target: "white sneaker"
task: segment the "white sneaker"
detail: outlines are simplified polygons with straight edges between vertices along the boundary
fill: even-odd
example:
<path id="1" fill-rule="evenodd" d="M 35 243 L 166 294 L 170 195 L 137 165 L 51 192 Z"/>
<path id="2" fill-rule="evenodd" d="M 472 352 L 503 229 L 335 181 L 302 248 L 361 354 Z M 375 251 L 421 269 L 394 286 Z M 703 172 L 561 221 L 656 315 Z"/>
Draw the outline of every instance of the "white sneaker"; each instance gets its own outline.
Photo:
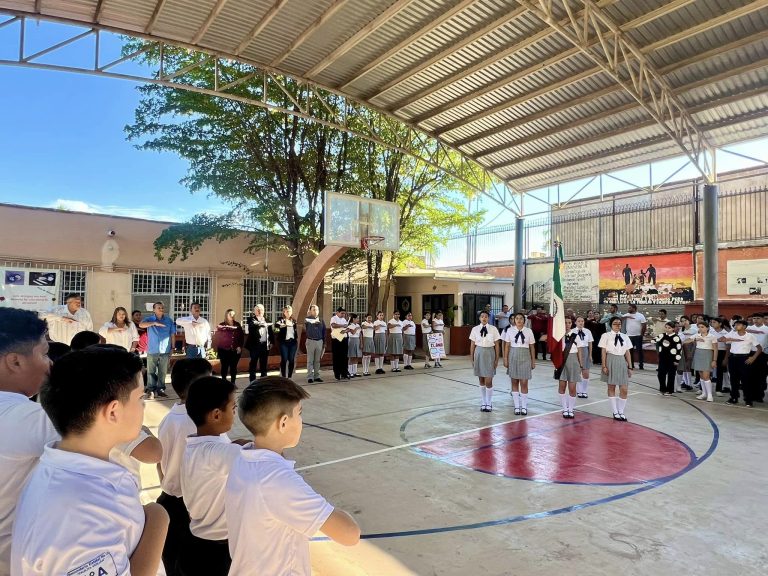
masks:
<path id="1" fill-rule="evenodd" d="M 706 401 L 709 402 L 713 402 L 713 397 L 710 395 L 706 397 Z"/>
<path id="2" fill-rule="evenodd" d="M 696 399 L 701 400 L 703 400 L 707 398 L 707 397 L 706 393 L 702 393 L 696 397 Z"/>

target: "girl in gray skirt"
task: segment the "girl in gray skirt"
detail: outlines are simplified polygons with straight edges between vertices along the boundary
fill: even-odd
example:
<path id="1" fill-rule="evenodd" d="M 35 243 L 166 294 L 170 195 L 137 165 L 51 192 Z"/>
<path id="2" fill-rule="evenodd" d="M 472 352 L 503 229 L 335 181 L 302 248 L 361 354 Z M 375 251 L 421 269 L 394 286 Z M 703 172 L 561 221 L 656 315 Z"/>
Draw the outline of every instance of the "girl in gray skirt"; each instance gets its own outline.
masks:
<path id="1" fill-rule="evenodd" d="M 385 372 L 383 368 L 384 360 L 384 356 L 386 355 L 387 333 L 387 324 L 384 318 L 384 311 L 378 311 L 376 320 L 374 322 L 374 359 L 376 367 L 375 374 L 384 374 Z"/>
<path id="2" fill-rule="evenodd" d="M 594 340 L 592 332 L 585 326 L 585 321 L 584 317 L 580 316 L 576 318 L 576 324 L 575 331 L 577 335 L 576 344 L 579 349 L 579 353 L 582 369 L 581 379 L 576 386 L 577 398 L 588 398 L 588 391 L 590 375 L 589 370 L 592 365 L 593 344 Z"/>
<path id="3" fill-rule="evenodd" d="M 357 373 L 358 363 L 362 355 L 361 352 L 361 341 L 360 326 L 357 322 L 358 318 L 358 314 L 351 314 L 348 326 L 347 325 L 348 345 L 348 372 L 352 378 L 359 377 L 361 376 Z"/>
<path id="4" fill-rule="evenodd" d="M 495 373 L 499 358 L 499 348 L 498 343 L 500 336 L 496 327 L 489 324 L 489 314 L 483 311 L 480 315 L 480 324 L 472 328 L 469 338 L 471 342 L 470 351 L 470 356 L 474 370 L 474 374 L 479 377 L 480 389 L 482 398 L 481 411 L 486 412 L 492 412 L 493 377 Z"/>
<path id="5" fill-rule="evenodd" d="M 369 370 L 371 357 L 375 352 L 374 343 L 374 326 L 372 320 L 372 315 L 368 314 L 361 325 L 362 331 L 362 352 L 363 376 L 370 376 Z"/>
<path id="6" fill-rule="evenodd" d="M 403 343 L 402 324 L 399 311 L 394 311 L 393 318 L 388 321 L 387 328 L 389 332 L 389 336 L 387 342 L 387 353 L 389 354 L 392 367 L 392 372 L 400 372 L 399 365 L 399 356 L 403 354 Z"/>
<path id="7" fill-rule="evenodd" d="M 694 371 L 698 371 L 702 387 L 702 392 L 696 399 L 713 402 L 712 387 L 712 383 L 710 379 L 710 375 L 712 371 L 717 365 L 717 337 L 709 333 L 709 325 L 703 320 L 699 320 L 697 325 L 698 333 L 693 339 L 695 347 L 695 351 L 693 357 L 692 367 Z"/>
<path id="8" fill-rule="evenodd" d="M 598 345 L 602 350 L 602 374 L 601 379 L 607 383 L 607 390 L 613 413 L 614 420 L 627 421 L 624 412 L 627 401 L 629 379 L 631 375 L 631 357 L 630 352 L 633 348 L 632 342 L 626 334 L 621 333 L 621 319 L 615 317 L 611 322 L 611 329 L 602 335 Z M 619 386 L 620 397 L 616 399 L 616 386 Z"/>
<path id="9" fill-rule="evenodd" d="M 573 411 L 575 407 L 576 397 L 576 383 L 581 380 L 582 368 L 582 363 L 581 358 L 576 340 L 578 337 L 577 331 L 573 326 L 573 319 L 569 316 L 565 316 L 566 334 L 562 341 L 562 346 L 563 350 L 569 349 L 567 356 L 564 360 L 564 364 L 559 378 L 558 387 L 558 391 L 560 398 L 563 418 L 570 419 L 574 418 Z M 568 390 L 566 394 L 566 385 Z"/>
<path id="10" fill-rule="evenodd" d="M 403 350 L 404 370 L 413 370 L 414 368 L 411 364 L 416 346 L 416 325 L 413 319 L 412 313 L 408 312 L 406 315 L 406 319 L 402 322 L 403 338 Z"/>
<path id="11" fill-rule="evenodd" d="M 523 314 L 518 312 L 514 316 L 511 324 L 502 332 L 504 365 L 511 380 L 511 394 L 513 398 L 515 415 L 527 415 L 528 382 L 532 375 L 532 371 L 535 367 L 536 353 L 535 349 L 536 345 L 535 337 L 531 329 L 525 326 L 526 318 Z"/>

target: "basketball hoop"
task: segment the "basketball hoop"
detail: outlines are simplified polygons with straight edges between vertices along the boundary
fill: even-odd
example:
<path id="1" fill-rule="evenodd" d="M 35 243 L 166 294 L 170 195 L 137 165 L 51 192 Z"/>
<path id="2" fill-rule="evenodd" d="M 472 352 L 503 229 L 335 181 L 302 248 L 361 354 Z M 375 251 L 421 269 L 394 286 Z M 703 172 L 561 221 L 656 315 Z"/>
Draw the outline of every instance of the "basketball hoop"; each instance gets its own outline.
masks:
<path id="1" fill-rule="evenodd" d="M 385 240 L 385 236 L 365 236 L 361 238 L 360 245 L 361 249 L 368 252 L 373 248 L 370 247 L 377 245 Z"/>

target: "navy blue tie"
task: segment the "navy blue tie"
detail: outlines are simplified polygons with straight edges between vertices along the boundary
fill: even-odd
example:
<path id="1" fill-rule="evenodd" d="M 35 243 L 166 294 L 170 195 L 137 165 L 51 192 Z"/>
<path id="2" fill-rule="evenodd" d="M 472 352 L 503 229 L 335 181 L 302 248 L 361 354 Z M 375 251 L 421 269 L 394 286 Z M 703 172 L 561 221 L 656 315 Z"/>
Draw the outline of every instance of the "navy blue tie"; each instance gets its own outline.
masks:
<path id="1" fill-rule="evenodd" d="M 578 334 L 582 341 L 585 339 L 585 334 L 581 329 L 580 331 L 579 329 Z"/>
<path id="2" fill-rule="evenodd" d="M 623 345 L 623 340 L 620 335 L 617 334 L 615 337 L 614 345 Z"/>
<path id="3" fill-rule="evenodd" d="M 525 337 L 523 332 L 519 330 L 515 336 L 515 342 L 519 341 L 518 340 L 519 337 L 524 345 L 525 341 Z"/>
<path id="4" fill-rule="evenodd" d="M 487 328 L 484 326 L 483 326 L 480 331 L 480 333 L 481 337 L 485 337 L 487 334 Z"/>

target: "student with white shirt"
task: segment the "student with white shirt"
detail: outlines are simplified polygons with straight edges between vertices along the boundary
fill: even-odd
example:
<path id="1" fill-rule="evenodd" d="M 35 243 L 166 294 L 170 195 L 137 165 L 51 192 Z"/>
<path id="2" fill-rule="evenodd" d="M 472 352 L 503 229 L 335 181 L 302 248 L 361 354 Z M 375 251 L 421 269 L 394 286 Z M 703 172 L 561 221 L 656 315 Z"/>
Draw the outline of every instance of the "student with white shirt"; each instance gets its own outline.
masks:
<path id="1" fill-rule="evenodd" d="M 637 306 L 631 303 L 628 307 L 628 313 L 623 315 L 625 322 L 625 330 L 631 341 L 637 358 L 638 366 L 640 370 L 644 369 L 643 341 L 647 325 L 647 321 L 645 316 L 637 311 Z M 631 368 L 635 368 L 634 359 Z"/>
<path id="2" fill-rule="evenodd" d="M 211 328 L 209 323 L 205 318 L 200 315 L 201 311 L 201 306 L 199 302 L 193 302 L 190 306 L 190 315 L 176 319 L 176 324 L 182 327 L 184 331 L 186 354 L 187 359 L 195 357 L 205 358 L 206 354 L 206 348 L 210 347 L 211 341 Z"/>
<path id="3" fill-rule="evenodd" d="M 0 307 L 0 576 L 10 576 L 12 526 L 20 493 L 47 444 L 60 438 L 40 404 L 29 400 L 35 395 L 48 377 L 51 364 L 48 355 L 49 345 L 45 337 L 47 326 L 34 312 L 10 307 Z M 63 348 L 68 345 L 56 343 Z"/>
<path id="4" fill-rule="evenodd" d="M 560 397 L 563 418 L 568 419 L 573 419 L 576 400 L 576 384 L 581 380 L 583 370 L 582 357 L 579 353 L 579 348 L 576 341 L 579 339 L 578 330 L 573 327 L 573 318 L 566 314 L 565 319 L 566 336 L 562 340 L 561 344 L 564 351 L 567 350 L 568 352 L 558 378 L 558 393 Z"/>
<path id="5" fill-rule="evenodd" d="M 189 387 L 195 380 L 212 374 L 212 367 L 209 361 L 203 358 L 187 358 L 176 361 L 171 371 L 171 384 L 179 399 L 161 421 L 158 428 L 158 438 L 162 445 L 162 457 L 158 469 L 162 492 L 156 501 L 167 511 L 170 521 L 163 551 L 163 562 L 167 576 L 175 576 L 178 557 L 188 537 L 190 520 L 183 498 L 180 479 L 182 459 L 186 447 L 187 437 L 197 432 L 196 426 L 188 415 L 185 403 Z"/>
<path id="6" fill-rule="evenodd" d="M 396 309 L 393 314 L 393 318 L 387 322 L 388 336 L 387 347 L 387 351 L 390 357 L 390 362 L 392 366 L 392 372 L 400 372 L 399 365 L 399 358 L 403 353 L 403 342 L 402 323 L 400 319 L 400 312 Z"/>
<path id="7" fill-rule="evenodd" d="M 186 402 L 187 413 L 196 426 L 196 432 L 188 437 L 182 458 L 180 479 L 184 502 L 190 517 L 190 534 L 180 551 L 177 563 L 177 571 L 180 576 L 227 576 L 231 563 L 227 534 L 224 490 L 228 474 L 243 447 L 239 444 L 231 442 L 227 436 L 234 422 L 236 402 L 235 396 L 236 386 L 231 382 L 211 376 L 207 376 L 194 380 L 189 387 Z"/>
<path id="8" fill-rule="evenodd" d="M 713 398 L 712 384 L 710 379 L 710 375 L 717 366 L 717 338 L 710 334 L 710 330 L 709 323 L 702 319 L 697 322 L 698 333 L 693 339 L 695 347 L 692 365 L 693 370 L 698 371 L 702 386 L 702 392 L 696 399 L 712 402 Z"/>
<path id="9" fill-rule="evenodd" d="M 141 464 L 158 465 L 162 457 L 162 446 L 160 442 L 145 425 L 142 427 L 138 435 L 133 440 L 116 445 L 110 452 L 110 461 L 119 465 L 133 473 L 140 491 L 142 490 L 141 475 Z"/>
<path id="10" fill-rule="evenodd" d="M 631 375 L 631 357 L 630 352 L 633 347 L 632 342 L 626 334 L 621 333 L 622 322 L 620 318 L 614 318 L 610 323 L 610 330 L 602 335 L 598 345 L 602 350 L 602 374 L 601 379 L 607 383 L 607 393 L 611 404 L 614 420 L 621 421 L 627 421 L 624 411 L 627 402 L 629 379 Z M 616 386 L 619 386 L 619 399 L 616 398 Z"/>
<path id="11" fill-rule="evenodd" d="M 118 444 L 132 440 L 140 431 L 144 414 L 142 363 L 137 356 L 112 346 L 95 346 L 72 352 L 59 359 L 52 368 L 49 380 L 41 392 L 42 405 L 61 437 L 60 441 L 47 445 L 19 500 L 12 536 L 11 572 L 14 576 L 53 575 L 126 574 L 137 576 L 153 576 L 157 573 L 168 523 L 167 513 L 156 502 L 141 506 L 136 479 L 131 472 L 109 461 L 109 452 Z"/>
<path id="12" fill-rule="evenodd" d="M 361 323 L 362 335 L 362 352 L 363 376 L 370 376 L 370 371 L 369 373 L 371 356 L 375 353 L 374 340 L 374 329 L 373 318 L 371 314 L 365 316 L 365 321 Z"/>
<path id="13" fill-rule="evenodd" d="M 114 311 L 111 321 L 104 324 L 99 330 L 99 335 L 104 339 L 107 344 L 114 344 L 123 347 L 126 351 L 133 352 L 136 350 L 139 340 L 139 335 L 136 327 L 130 320 L 126 309 L 122 307 L 117 307 Z"/>
<path id="14" fill-rule="evenodd" d="M 348 365 L 347 369 L 349 374 L 353 378 L 361 376 L 357 372 L 358 363 L 362 357 L 360 332 L 361 328 L 357 322 L 359 317 L 357 314 L 351 314 L 347 328 L 348 342 Z"/>
<path id="15" fill-rule="evenodd" d="M 712 375 L 712 380 L 715 385 L 715 395 L 719 397 L 722 396 L 723 386 L 726 380 L 727 370 L 727 344 L 718 340 L 722 337 L 726 337 L 730 331 L 730 325 L 727 319 L 722 316 L 710 319 L 710 334 L 716 338 L 717 342 L 717 366 Z"/>
<path id="16" fill-rule="evenodd" d="M 413 316 L 411 312 L 407 312 L 405 320 L 402 321 L 403 339 L 403 352 L 404 370 L 412 370 L 414 369 L 411 363 L 413 359 L 413 353 L 416 347 L 416 325 L 413 320 Z"/>
<path id="17" fill-rule="evenodd" d="M 753 407 L 754 389 L 756 384 L 751 373 L 751 367 L 762 353 L 762 349 L 754 334 L 747 333 L 747 322 L 741 318 L 733 322 L 734 330 L 727 337 L 722 337 L 718 340 L 729 344 L 729 371 L 731 379 L 731 388 L 730 397 L 726 402 L 730 404 L 738 404 L 740 387 L 743 391 L 744 401 L 747 407 Z"/>
<path id="18" fill-rule="evenodd" d="M 496 327 L 489 323 L 489 314 L 483 310 L 480 314 L 480 324 L 472 328 L 469 338 L 471 342 L 470 349 L 470 357 L 474 370 L 474 375 L 478 377 L 481 394 L 481 412 L 492 412 L 493 378 L 495 374 L 499 359 L 499 344 L 500 336 Z"/>
<path id="19" fill-rule="evenodd" d="M 589 370 L 592 366 L 593 351 L 592 351 L 594 340 L 593 334 L 589 329 L 585 327 L 586 319 L 582 316 L 576 317 L 576 326 L 575 330 L 577 335 L 576 343 L 579 352 L 582 369 L 582 373 L 576 387 L 577 398 L 588 398 L 588 391 L 590 376 Z"/>
<path id="20" fill-rule="evenodd" d="M 384 362 L 384 356 L 386 355 L 387 339 L 387 323 L 384 319 L 384 311 L 378 311 L 377 314 L 376 319 L 373 323 L 374 327 L 374 347 L 375 353 L 374 358 L 376 369 L 375 374 L 384 374 L 385 372 L 383 368 Z"/>
<path id="21" fill-rule="evenodd" d="M 444 326 L 443 313 L 439 310 L 435 312 L 435 313 L 432 319 L 432 333 L 444 333 Z M 439 352 L 437 357 L 433 358 L 435 367 L 442 367 L 441 361 L 441 356 Z"/>
<path id="22" fill-rule="evenodd" d="M 312 489 L 294 469 L 294 463 L 283 456 L 284 450 L 297 446 L 302 432 L 302 401 L 310 396 L 304 389 L 286 378 L 270 377 L 253 383 L 245 389 L 238 402 L 240 420 L 253 435 L 253 444 L 243 449 L 231 469 L 225 491 L 226 517 L 232 563 L 229 574 L 240 576 L 278 575 L 311 576 L 309 542 L 318 530 L 341 545 L 352 546 L 360 540 L 360 528 L 350 515 L 334 507 Z"/>
<path id="23" fill-rule="evenodd" d="M 752 377 L 755 382 L 755 387 L 753 391 L 753 400 L 759 402 L 763 402 L 766 388 L 766 377 L 768 374 L 768 355 L 762 354 L 756 359 L 752 369 Z M 768 346 L 768 326 L 765 322 L 765 318 L 768 318 L 768 315 L 757 313 L 752 315 L 752 325 L 747 328 L 747 332 L 753 334 L 756 338 L 759 345 L 764 351 Z"/>
<path id="24" fill-rule="evenodd" d="M 515 415 L 527 415 L 528 382 L 532 376 L 532 371 L 535 367 L 536 357 L 536 343 L 535 336 L 531 329 L 525 326 L 526 318 L 524 314 L 517 312 L 513 318 L 513 325 L 509 326 L 502 332 L 504 365 L 511 380 L 511 394 L 513 398 Z"/>
<path id="25" fill-rule="evenodd" d="M 430 351 L 428 339 L 428 335 L 432 332 L 431 313 L 427 312 L 423 314 L 423 318 L 421 322 L 422 337 L 423 343 L 423 349 L 425 356 L 425 368 L 430 368 L 431 366 L 429 363 L 430 355 Z"/>
<path id="26" fill-rule="evenodd" d="M 681 392 L 684 390 L 692 390 L 691 379 L 691 370 L 695 345 L 693 339 L 698 332 L 697 326 L 692 325 L 689 316 L 680 316 L 680 329 L 679 333 L 683 346 L 683 352 L 677 367 L 678 378 L 676 378 L 676 387 L 675 392 Z"/>
<path id="27" fill-rule="evenodd" d="M 93 331 L 93 322 L 89 313 L 86 309 L 82 307 L 82 299 L 79 294 L 73 293 L 65 296 L 65 304 L 56 306 L 43 315 L 43 320 L 47 321 L 49 338 L 54 341 L 64 343 L 70 345 L 73 337 L 78 333 L 82 331 Z"/>

